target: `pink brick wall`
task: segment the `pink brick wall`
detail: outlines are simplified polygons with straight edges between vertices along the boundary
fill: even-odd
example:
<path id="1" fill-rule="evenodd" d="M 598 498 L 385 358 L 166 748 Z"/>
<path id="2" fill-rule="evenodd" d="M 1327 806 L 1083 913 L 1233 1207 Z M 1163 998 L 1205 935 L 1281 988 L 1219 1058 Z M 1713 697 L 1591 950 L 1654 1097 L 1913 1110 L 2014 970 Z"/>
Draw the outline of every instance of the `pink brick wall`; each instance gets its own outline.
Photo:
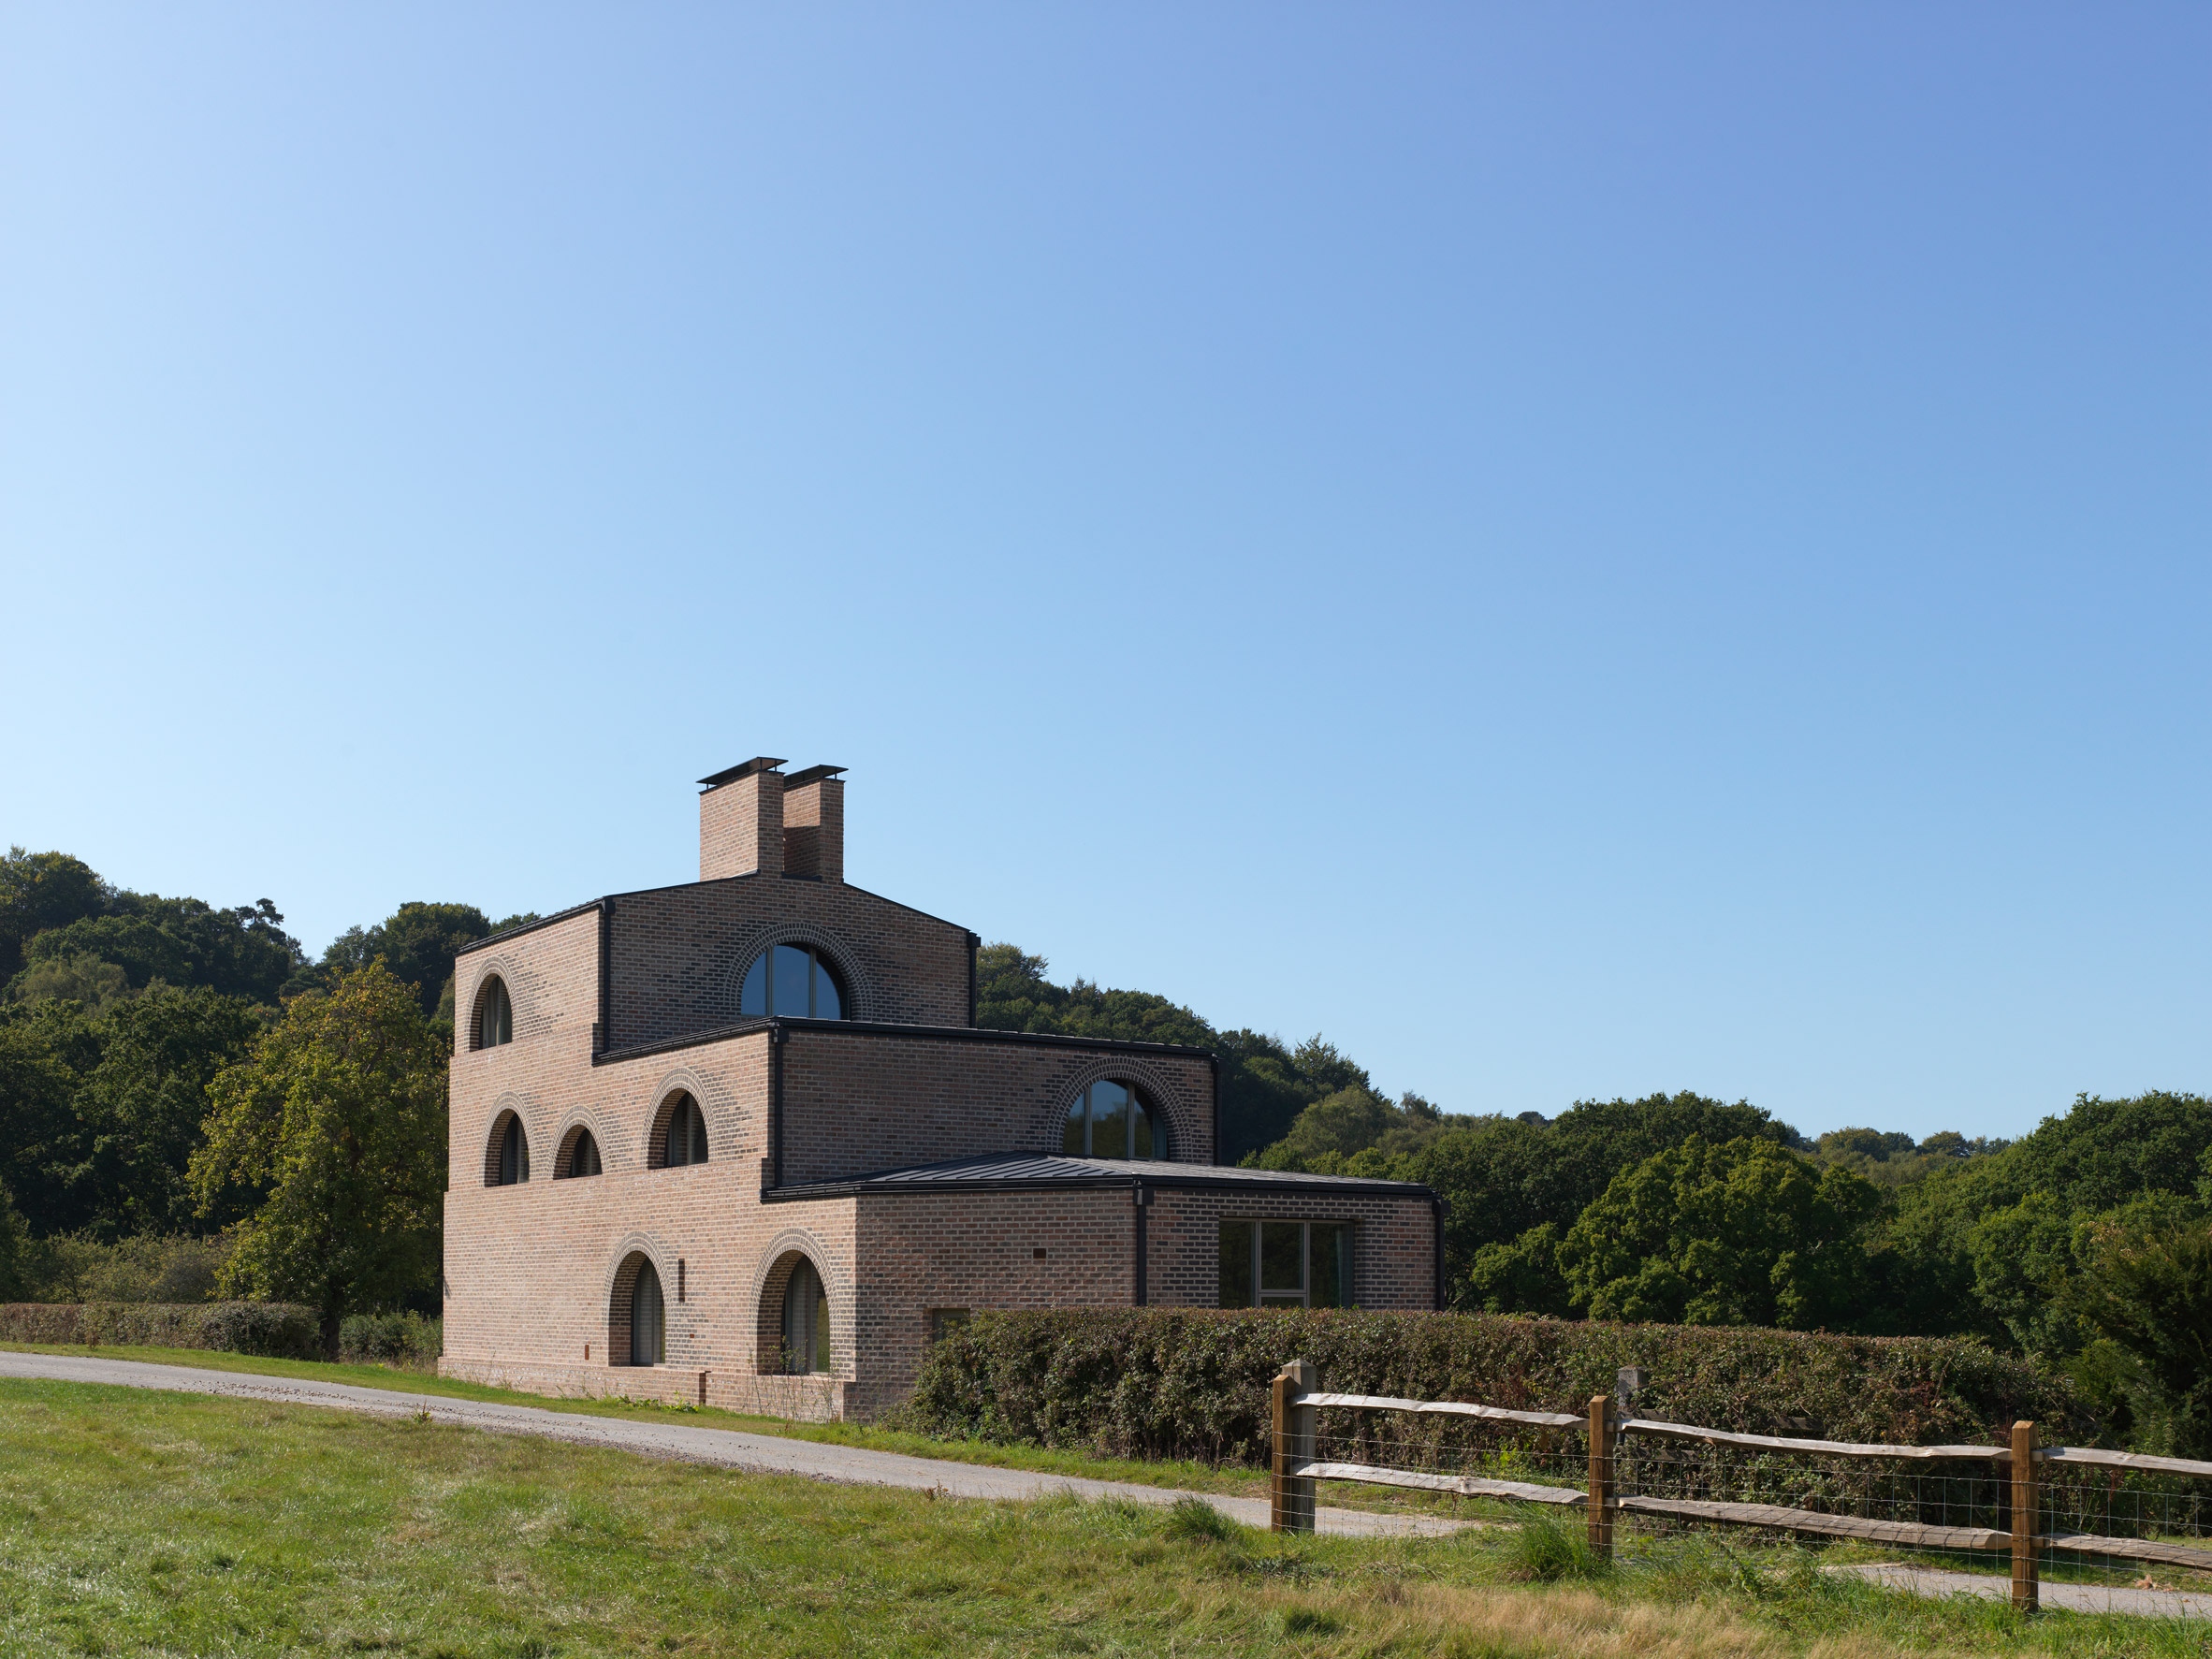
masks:
<path id="1" fill-rule="evenodd" d="M 1181 1163 L 1210 1163 L 1213 1154 L 1213 1074 L 1204 1055 L 1113 1053 L 1084 1047 L 851 1034 L 792 1028 L 785 1046 L 783 1184 L 796 1186 L 999 1151 L 1059 1153 L 1066 1112 L 1084 1084 L 1099 1077 L 1133 1078 L 1166 1116 L 1171 1157 Z"/>
<path id="2" fill-rule="evenodd" d="M 968 1026 L 970 948 L 967 930 L 842 883 L 761 876 L 617 895 L 609 926 L 613 983 L 611 1048 L 621 1049 L 735 1024 L 743 974 L 760 951 L 779 939 L 808 942 L 827 953 L 846 982 L 852 1018 L 939 1026 Z"/>
<path id="3" fill-rule="evenodd" d="M 911 1385 L 930 1309 L 1130 1304 L 1135 1213 L 1128 1188 L 762 1201 L 772 1102 L 767 1030 L 593 1065 L 593 1028 L 600 1016 L 600 912 L 588 910 L 462 955 L 457 968 L 457 1005 L 470 1011 L 488 974 L 502 978 L 514 1006 L 514 1041 L 478 1051 L 463 1016 L 451 1073 L 444 1371 L 554 1392 L 618 1392 L 812 1416 L 876 1411 Z M 1056 1152 L 1061 1114 L 1079 1087 L 1098 1076 L 1134 1077 L 1166 1114 L 1175 1158 L 1186 1165 L 1212 1157 L 1212 1073 L 1204 1056 L 789 1028 L 783 1056 L 786 1185 L 997 1151 Z M 878 1014 L 949 1026 L 966 1022 L 968 936 L 951 925 L 834 883 L 756 879 L 618 897 L 614 916 L 617 1002 L 637 1022 L 706 1020 L 708 995 L 742 953 L 728 941 L 797 924 L 837 935 L 865 965 Z M 1363 1306 L 1424 1308 L 1432 1304 L 1430 1215 L 1425 1201 L 1310 1192 L 1259 1194 L 1155 1190 L 1147 1222 L 1150 1301 L 1210 1306 L 1215 1296 L 1218 1220 L 1225 1215 L 1355 1220 L 1354 1292 Z M 773 1376 L 780 1286 L 795 1251 L 820 1268 L 831 1304 L 833 1374 L 818 1378 Z M 667 1361 L 648 1372 L 628 1365 L 619 1288 L 638 1256 L 653 1260 L 667 1297 Z M 651 1169 L 650 1131 L 660 1106 L 679 1087 L 698 1099 L 708 1128 L 708 1163 Z M 531 1180 L 510 1187 L 487 1185 L 492 1128 L 510 1111 L 529 1137 Z M 599 1142 L 604 1174 L 555 1181 L 559 1148 L 582 1127 Z M 650 981 L 624 991 L 625 971 Z"/>

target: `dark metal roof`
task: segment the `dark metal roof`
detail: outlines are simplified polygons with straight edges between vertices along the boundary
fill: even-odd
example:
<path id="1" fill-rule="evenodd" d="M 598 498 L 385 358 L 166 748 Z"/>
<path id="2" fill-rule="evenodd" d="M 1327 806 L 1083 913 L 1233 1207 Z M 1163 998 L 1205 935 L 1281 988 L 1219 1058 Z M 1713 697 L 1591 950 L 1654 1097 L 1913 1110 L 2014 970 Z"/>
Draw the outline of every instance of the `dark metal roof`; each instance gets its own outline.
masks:
<path id="1" fill-rule="evenodd" d="M 839 776 L 850 768 L 840 766 L 816 765 L 808 767 L 787 777 L 785 786 L 786 793 L 824 779 Z"/>
<path id="2" fill-rule="evenodd" d="M 781 758 L 759 756 L 739 764 L 716 773 L 697 780 L 706 789 L 710 790 L 756 773 L 769 771 L 785 764 Z"/>
<path id="3" fill-rule="evenodd" d="M 1222 1166 L 1070 1157 L 1065 1156 L 1003 1153 L 880 1171 L 841 1181 L 775 1188 L 763 1193 L 764 1199 L 776 1201 L 878 1194 L 1137 1186 L 1230 1189 L 1253 1192 L 1294 1190 L 1312 1194 L 1378 1195 L 1427 1201 L 1434 1196 L 1427 1186 L 1410 1183 Z"/>

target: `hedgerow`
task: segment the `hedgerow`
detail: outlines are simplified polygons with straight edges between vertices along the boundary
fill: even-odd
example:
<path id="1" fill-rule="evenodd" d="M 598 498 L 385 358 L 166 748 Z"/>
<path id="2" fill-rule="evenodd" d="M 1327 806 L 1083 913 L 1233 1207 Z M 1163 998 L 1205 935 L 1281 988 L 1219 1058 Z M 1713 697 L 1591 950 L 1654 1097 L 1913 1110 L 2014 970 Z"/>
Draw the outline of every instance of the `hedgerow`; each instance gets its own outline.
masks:
<path id="1" fill-rule="evenodd" d="M 1871 1338 L 1749 1329 L 1572 1322 L 1483 1315 L 1151 1309 L 980 1314 L 932 1346 L 903 1419 L 923 1432 L 1128 1456 L 1259 1464 L 1267 1458 L 1272 1377 L 1291 1359 L 1315 1362 L 1328 1390 L 1581 1413 L 1594 1394 L 1612 1391 L 1621 1367 L 1641 1366 L 1650 1380 L 1633 1404 L 1636 1414 L 1724 1429 L 1897 1443 L 1994 1442 L 2021 1417 L 2043 1423 L 2046 1440 L 2088 1441 L 2097 1430 L 2064 1381 L 1969 1339 Z"/>
<path id="2" fill-rule="evenodd" d="M 222 1302 L 198 1303 L 145 1303 L 96 1302 L 80 1304 L 0 1303 L 0 1341 L 42 1344 L 91 1344 L 211 1349 L 270 1357 L 311 1359 L 320 1357 L 319 1322 L 313 1310 L 294 1303 Z"/>

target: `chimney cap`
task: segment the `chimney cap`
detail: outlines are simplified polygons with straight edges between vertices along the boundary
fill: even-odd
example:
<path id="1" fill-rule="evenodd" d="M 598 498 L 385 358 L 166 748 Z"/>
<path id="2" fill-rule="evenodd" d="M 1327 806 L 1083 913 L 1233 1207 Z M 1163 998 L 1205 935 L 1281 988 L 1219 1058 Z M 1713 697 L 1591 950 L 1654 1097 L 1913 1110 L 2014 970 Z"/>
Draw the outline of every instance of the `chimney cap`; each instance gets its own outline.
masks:
<path id="1" fill-rule="evenodd" d="M 841 766 L 815 765 L 788 776 L 786 782 L 786 793 L 823 779 L 840 775 L 849 769 Z"/>
<path id="2" fill-rule="evenodd" d="M 771 771 L 786 763 L 780 758 L 760 756 L 699 779 L 705 790 L 709 791 L 754 774 Z"/>

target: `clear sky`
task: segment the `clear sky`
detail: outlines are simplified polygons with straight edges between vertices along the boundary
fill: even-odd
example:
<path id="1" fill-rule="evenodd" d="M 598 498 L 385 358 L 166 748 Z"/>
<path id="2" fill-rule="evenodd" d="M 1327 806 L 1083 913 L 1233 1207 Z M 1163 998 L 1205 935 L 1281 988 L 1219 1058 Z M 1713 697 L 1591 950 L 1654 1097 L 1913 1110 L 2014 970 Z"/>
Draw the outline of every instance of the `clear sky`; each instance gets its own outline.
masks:
<path id="1" fill-rule="evenodd" d="M 1375 1074 L 1457 1111 L 1516 1111 L 1667 1088 L 1750 1099 L 1799 1125 L 2016 1135 L 2083 1091 L 2212 1090 L 2207 531 L 2212 530 L 2212 10 L 2201 6 L 1701 6 L 97 7 L 0 7 L 0 621 L 11 715 L 0 723 L 0 840 L 72 851 L 124 885 L 279 907 L 311 949 L 415 897 L 539 910 L 695 874 L 695 778 L 758 752 L 848 765 L 851 879 L 1108 984 L 1159 990 L 1222 1025 L 1331 1037 Z"/>

